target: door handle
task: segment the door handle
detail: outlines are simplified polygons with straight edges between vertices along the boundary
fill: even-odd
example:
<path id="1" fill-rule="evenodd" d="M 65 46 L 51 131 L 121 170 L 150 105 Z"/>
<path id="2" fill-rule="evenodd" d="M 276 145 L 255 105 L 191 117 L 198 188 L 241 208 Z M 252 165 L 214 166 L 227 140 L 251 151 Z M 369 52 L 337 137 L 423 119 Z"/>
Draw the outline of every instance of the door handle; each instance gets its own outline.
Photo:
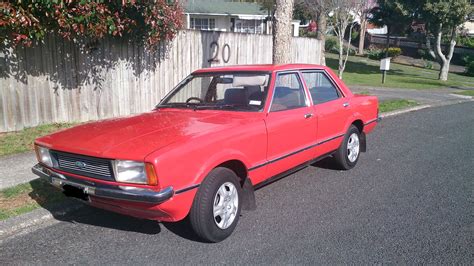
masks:
<path id="1" fill-rule="evenodd" d="M 343 103 L 343 107 L 348 107 L 349 105 L 349 103 L 347 102 L 345 103 Z"/>
<path id="2" fill-rule="evenodd" d="M 312 117 L 314 115 L 311 113 L 306 114 L 304 115 L 305 119 L 308 119 Z"/>

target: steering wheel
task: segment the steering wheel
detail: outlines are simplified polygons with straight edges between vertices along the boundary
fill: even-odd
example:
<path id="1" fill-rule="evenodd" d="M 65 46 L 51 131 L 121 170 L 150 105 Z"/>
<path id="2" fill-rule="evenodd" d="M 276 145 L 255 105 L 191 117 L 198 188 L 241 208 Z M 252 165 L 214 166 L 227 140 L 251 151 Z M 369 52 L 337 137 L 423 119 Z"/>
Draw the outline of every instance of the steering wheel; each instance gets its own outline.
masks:
<path id="1" fill-rule="evenodd" d="M 186 103 L 190 103 L 189 102 L 194 100 L 196 101 L 199 101 L 199 103 L 203 103 L 204 101 L 204 100 L 198 97 L 191 97 L 187 99 L 186 102 Z"/>

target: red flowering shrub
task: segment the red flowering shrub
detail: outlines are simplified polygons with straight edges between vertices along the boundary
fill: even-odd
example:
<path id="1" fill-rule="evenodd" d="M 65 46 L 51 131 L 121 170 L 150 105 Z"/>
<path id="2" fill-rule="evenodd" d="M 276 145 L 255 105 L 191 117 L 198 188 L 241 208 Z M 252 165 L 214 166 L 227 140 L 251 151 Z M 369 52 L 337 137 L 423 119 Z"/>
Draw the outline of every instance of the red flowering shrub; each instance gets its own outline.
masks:
<path id="1" fill-rule="evenodd" d="M 71 0 L 61 1 L 57 0 L 27 1 L 10 0 L 0 2 L 0 41 L 9 42 L 14 45 L 20 44 L 30 46 L 33 41 L 41 41 L 47 32 L 54 32 L 67 39 L 72 39 L 76 37 L 87 37 L 95 39 L 99 39 L 105 36 L 122 36 L 127 33 L 131 37 L 142 39 L 150 46 L 156 45 L 161 41 L 171 40 L 183 25 L 183 19 L 182 8 L 178 3 L 167 0 L 144 0 L 140 1 L 130 0 L 101 0 L 94 1 L 88 0 L 75 1 Z"/>

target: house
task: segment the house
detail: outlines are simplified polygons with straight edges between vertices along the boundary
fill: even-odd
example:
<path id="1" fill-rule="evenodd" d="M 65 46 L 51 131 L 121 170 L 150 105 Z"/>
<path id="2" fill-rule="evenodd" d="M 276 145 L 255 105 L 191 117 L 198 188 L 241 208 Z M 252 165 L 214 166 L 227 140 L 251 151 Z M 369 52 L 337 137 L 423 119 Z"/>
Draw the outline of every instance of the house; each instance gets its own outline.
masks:
<path id="1" fill-rule="evenodd" d="M 258 3 L 248 2 L 231 2 L 223 1 L 201 0 L 189 0 L 184 3 L 184 11 L 186 18 L 186 29 L 221 31 L 260 34 L 268 34 L 269 32 L 267 21 L 268 11 L 263 8 Z"/>

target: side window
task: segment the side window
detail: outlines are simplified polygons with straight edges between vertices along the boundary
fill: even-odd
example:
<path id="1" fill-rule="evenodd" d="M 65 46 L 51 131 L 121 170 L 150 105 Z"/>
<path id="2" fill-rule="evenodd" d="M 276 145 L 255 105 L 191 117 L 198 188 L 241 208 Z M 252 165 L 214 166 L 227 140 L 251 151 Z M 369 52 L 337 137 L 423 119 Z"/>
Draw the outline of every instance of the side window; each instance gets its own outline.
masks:
<path id="1" fill-rule="evenodd" d="M 306 106 L 306 99 L 303 87 L 297 73 L 287 73 L 283 74 L 278 74 L 276 79 L 273 97 L 272 105 L 270 111 L 279 111 L 298 108 Z"/>
<path id="2" fill-rule="evenodd" d="M 326 102 L 340 98 L 338 91 L 323 72 L 306 72 L 302 74 L 308 88 L 311 94 L 312 99 L 314 104 L 318 104 Z"/>

